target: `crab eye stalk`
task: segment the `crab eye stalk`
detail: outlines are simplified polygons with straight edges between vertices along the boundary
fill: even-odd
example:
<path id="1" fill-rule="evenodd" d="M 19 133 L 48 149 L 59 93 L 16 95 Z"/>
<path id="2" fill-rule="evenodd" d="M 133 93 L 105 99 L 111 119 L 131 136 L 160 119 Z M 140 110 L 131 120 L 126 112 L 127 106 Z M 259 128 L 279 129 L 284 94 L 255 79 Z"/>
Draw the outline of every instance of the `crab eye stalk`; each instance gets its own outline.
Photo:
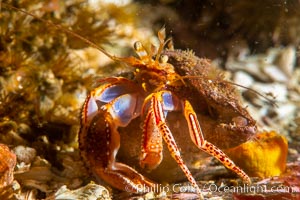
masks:
<path id="1" fill-rule="evenodd" d="M 148 58 L 148 54 L 144 47 L 143 46 L 141 42 L 138 41 L 134 43 L 134 47 L 133 45 L 135 51 L 138 55 L 140 59 L 144 59 Z"/>
<path id="2" fill-rule="evenodd" d="M 135 51 L 142 51 L 143 50 L 143 46 L 141 42 L 138 41 L 134 43 L 134 47 Z"/>
<path id="3" fill-rule="evenodd" d="M 159 62 L 162 63 L 167 63 L 169 58 L 167 55 L 161 55 L 159 59 Z"/>

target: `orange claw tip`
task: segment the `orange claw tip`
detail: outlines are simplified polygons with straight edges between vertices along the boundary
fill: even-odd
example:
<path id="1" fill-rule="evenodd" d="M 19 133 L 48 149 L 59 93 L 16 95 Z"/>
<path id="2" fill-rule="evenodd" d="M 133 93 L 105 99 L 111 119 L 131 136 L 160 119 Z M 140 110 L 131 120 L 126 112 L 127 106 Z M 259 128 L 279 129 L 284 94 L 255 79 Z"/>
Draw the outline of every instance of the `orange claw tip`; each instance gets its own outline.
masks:
<path id="1" fill-rule="evenodd" d="M 288 148 L 288 144 L 286 139 L 284 136 L 277 134 L 274 130 L 269 132 L 262 132 L 257 134 L 253 140 L 244 143 L 236 147 L 227 150 L 226 152 L 229 157 L 251 177 L 257 177 L 264 178 L 273 176 L 277 176 L 284 172 L 286 168 L 286 163 Z"/>

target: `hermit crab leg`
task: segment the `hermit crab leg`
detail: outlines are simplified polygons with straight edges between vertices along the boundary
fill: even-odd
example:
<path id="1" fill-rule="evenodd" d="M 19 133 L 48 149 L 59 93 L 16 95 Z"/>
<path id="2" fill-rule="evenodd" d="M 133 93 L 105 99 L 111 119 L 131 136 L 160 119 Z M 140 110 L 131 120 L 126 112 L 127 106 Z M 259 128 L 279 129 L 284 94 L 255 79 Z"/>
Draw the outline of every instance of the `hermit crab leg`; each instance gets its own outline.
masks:
<path id="1" fill-rule="evenodd" d="M 230 169 L 240 176 L 245 182 L 250 183 L 251 183 L 251 181 L 248 175 L 242 170 L 237 166 L 234 163 L 225 153 L 211 143 L 205 140 L 202 133 L 200 125 L 198 121 L 197 116 L 192 107 L 190 103 L 186 100 L 183 103 L 184 115 L 187 121 L 191 138 L 195 145 L 200 149 L 218 159 L 223 165 L 229 169 Z"/>
<path id="2" fill-rule="evenodd" d="M 191 173 L 184 162 L 181 156 L 179 149 L 171 132 L 166 123 L 166 119 L 165 114 L 166 116 L 167 111 L 173 110 L 177 110 L 178 108 L 177 104 L 178 100 L 170 92 L 166 91 L 162 91 L 155 93 L 151 96 L 150 101 L 150 106 L 147 115 L 151 115 L 150 120 L 154 120 L 147 125 L 147 131 L 156 130 L 156 128 L 163 138 L 166 143 L 171 155 L 178 164 L 182 170 L 185 174 L 189 181 L 196 190 L 198 194 L 202 197 L 201 191 Z"/>
<path id="3" fill-rule="evenodd" d="M 86 101 L 83 107 L 82 124 L 79 136 L 79 146 L 82 156 L 85 160 L 96 177 L 121 190 L 125 190 L 128 192 L 145 192 L 149 187 L 154 187 L 154 183 L 146 178 L 130 167 L 124 164 L 116 162 L 115 159 L 120 146 L 120 136 L 117 129 L 121 126 L 123 127 L 128 125 L 130 121 L 140 115 L 141 103 L 144 99 L 141 95 L 138 87 L 134 85 L 132 81 L 116 78 L 114 79 L 106 79 L 107 83 L 104 84 L 92 91 Z"/>

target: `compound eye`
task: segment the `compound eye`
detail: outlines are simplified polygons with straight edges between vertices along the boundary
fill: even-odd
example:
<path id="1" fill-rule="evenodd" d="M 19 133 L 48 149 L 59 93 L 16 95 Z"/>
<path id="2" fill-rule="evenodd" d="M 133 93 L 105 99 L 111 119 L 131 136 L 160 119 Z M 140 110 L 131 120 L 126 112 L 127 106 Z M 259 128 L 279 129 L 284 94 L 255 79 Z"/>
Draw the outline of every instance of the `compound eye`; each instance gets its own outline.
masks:
<path id="1" fill-rule="evenodd" d="M 168 58 L 170 58 L 166 55 L 161 55 L 160 58 L 160 63 L 167 63 L 168 62 Z"/>
<path id="2" fill-rule="evenodd" d="M 139 51 L 143 50 L 143 46 L 141 42 L 138 41 L 134 43 L 134 47 L 135 51 Z"/>

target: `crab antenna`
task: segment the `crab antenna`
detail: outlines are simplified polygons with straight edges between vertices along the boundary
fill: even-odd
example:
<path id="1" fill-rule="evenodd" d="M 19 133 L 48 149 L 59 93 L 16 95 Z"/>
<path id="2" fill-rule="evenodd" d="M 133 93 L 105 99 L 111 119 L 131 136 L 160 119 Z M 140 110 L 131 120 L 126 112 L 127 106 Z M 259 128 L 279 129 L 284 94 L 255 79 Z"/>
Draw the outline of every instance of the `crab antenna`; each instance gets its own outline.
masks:
<path id="1" fill-rule="evenodd" d="M 31 13 L 19 8 L 13 6 L 2 2 L 0 1 L 0 8 L 2 3 L 4 6 L 5 7 L 21 12 L 34 18 L 51 26 L 57 28 L 55 29 L 63 30 L 64 32 L 69 34 L 83 41 L 93 47 L 97 49 L 108 57 L 112 59 L 113 60 L 119 60 L 119 58 L 108 53 L 102 48 L 97 45 L 91 41 L 85 38 L 79 34 L 67 29 L 61 25 L 53 23 L 53 22 L 43 19 Z"/>
<path id="2" fill-rule="evenodd" d="M 169 38 L 165 41 L 164 46 L 169 45 L 166 47 L 170 50 L 174 50 L 174 47 L 172 37 Z"/>
<path id="3" fill-rule="evenodd" d="M 158 32 L 159 46 L 156 56 L 155 61 L 158 61 L 161 53 L 165 45 L 165 42 L 164 41 L 166 37 L 165 27 L 162 27 Z"/>
<path id="4" fill-rule="evenodd" d="M 169 38 L 166 42 L 167 48 L 170 50 L 174 50 L 174 46 L 172 38 Z"/>
<path id="5" fill-rule="evenodd" d="M 223 82 L 237 86 L 241 88 L 242 88 L 246 89 L 253 93 L 261 97 L 271 104 L 272 106 L 277 107 L 278 107 L 278 106 L 275 101 L 276 100 L 273 100 L 264 95 L 253 89 L 236 83 L 229 81 L 224 80 L 221 82 Z M 194 76 L 186 75 L 188 76 L 183 76 L 179 78 L 172 81 L 173 82 L 180 80 L 187 79 L 195 79 L 204 78 L 199 76 Z"/>
<path id="6" fill-rule="evenodd" d="M 229 81 L 224 81 L 224 82 L 240 87 L 246 89 L 255 94 L 261 97 L 270 103 L 272 106 L 277 107 L 279 106 L 277 105 L 275 100 L 271 99 L 257 91 L 253 89 L 239 84 Z"/>
<path id="7" fill-rule="evenodd" d="M 156 54 L 155 61 L 158 61 L 163 50 L 166 45 L 170 45 L 169 47 L 173 48 L 172 39 L 171 37 L 165 40 L 166 36 L 165 27 L 164 27 L 160 29 L 158 33 L 159 45 L 159 47 Z M 171 40 L 171 45 L 170 43 Z"/>

